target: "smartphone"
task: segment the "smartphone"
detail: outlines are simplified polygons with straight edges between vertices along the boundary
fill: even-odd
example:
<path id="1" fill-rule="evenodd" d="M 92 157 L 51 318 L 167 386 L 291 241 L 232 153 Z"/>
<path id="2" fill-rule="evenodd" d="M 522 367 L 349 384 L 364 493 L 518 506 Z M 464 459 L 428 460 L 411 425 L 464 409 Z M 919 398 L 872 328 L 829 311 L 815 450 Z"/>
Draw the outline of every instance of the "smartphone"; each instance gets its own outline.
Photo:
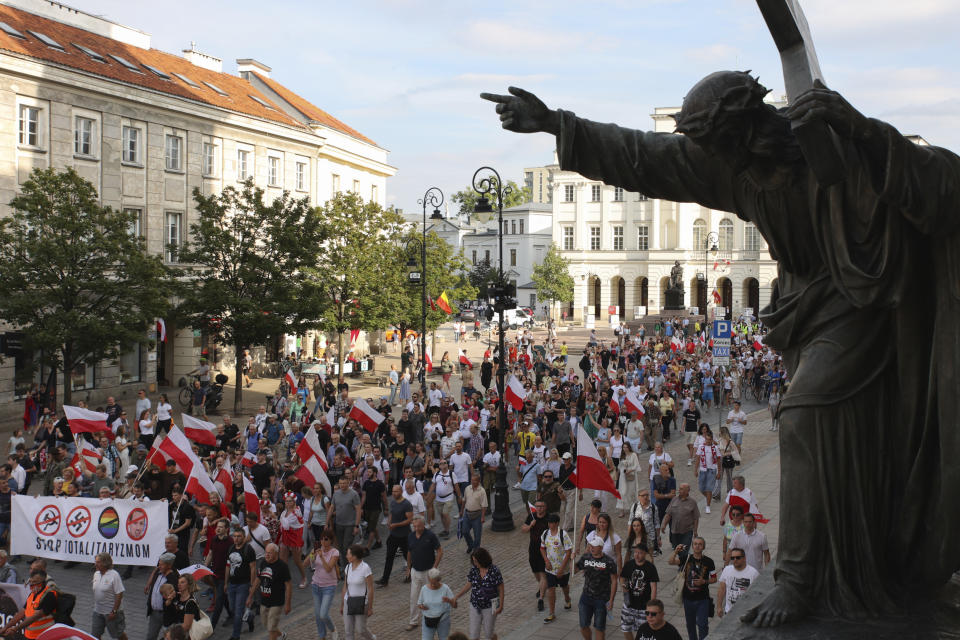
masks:
<path id="1" fill-rule="evenodd" d="M 495 597 L 490 600 L 491 604 L 491 608 L 495 611 L 499 608 L 500 604 L 500 602 L 499 597 Z"/>

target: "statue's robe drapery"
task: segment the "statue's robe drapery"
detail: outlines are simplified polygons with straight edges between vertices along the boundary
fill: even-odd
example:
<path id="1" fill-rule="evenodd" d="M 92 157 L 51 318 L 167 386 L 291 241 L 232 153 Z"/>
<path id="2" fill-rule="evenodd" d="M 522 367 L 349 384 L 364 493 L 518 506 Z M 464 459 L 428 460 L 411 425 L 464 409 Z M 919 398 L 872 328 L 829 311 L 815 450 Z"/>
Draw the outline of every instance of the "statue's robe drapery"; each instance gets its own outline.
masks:
<path id="1" fill-rule="evenodd" d="M 958 428 L 960 337 L 960 158 L 944 149 L 914 145 L 886 123 L 871 121 L 880 140 L 871 150 L 844 141 L 845 182 L 822 189 L 801 159 L 761 181 L 749 170 L 739 172 L 681 135 L 638 131 L 576 118 L 572 113 L 562 112 L 557 148 L 561 168 L 656 198 L 692 202 L 733 213 L 757 226 L 778 263 L 778 281 L 770 303 L 760 315 L 770 330 L 765 342 L 783 353 L 792 381 L 781 407 L 781 518 L 776 580 L 796 587 L 836 614 L 889 610 L 909 595 L 926 596 L 960 568 L 960 513 L 955 492 L 960 488 L 960 432 Z"/>

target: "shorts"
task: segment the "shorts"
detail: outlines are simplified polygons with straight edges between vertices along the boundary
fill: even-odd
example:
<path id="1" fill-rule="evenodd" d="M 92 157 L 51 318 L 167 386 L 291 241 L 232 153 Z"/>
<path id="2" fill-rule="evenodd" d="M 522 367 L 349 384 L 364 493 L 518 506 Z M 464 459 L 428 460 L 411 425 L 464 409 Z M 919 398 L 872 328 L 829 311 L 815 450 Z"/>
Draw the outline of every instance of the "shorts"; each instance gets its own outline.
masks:
<path id="1" fill-rule="evenodd" d="M 600 631 L 605 631 L 607 612 L 607 601 L 602 599 L 593 598 L 584 593 L 582 594 L 578 603 L 579 621 L 580 628 L 589 628 L 592 620 L 594 628 Z"/>
<path id="2" fill-rule="evenodd" d="M 743 432 L 739 432 L 737 433 L 730 433 L 731 441 L 738 445 L 738 446 L 742 446 Z"/>
<path id="3" fill-rule="evenodd" d="M 696 432 L 687 432 L 687 436 L 686 443 L 688 445 L 694 445 L 699 434 Z"/>
<path id="4" fill-rule="evenodd" d="M 536 550 L 532 549 L 528 549 L 528 560 L 531 570 L 535 573 L 541 573 L 545 572 L 545 562 L 538 547 Z"/>
<path id="5" fill-rule="evenodd" d="M 639 609 L 634 609 L 624 604 L 621 610 L 620 629 L 625 633 L 630 633 L 635 634 L 638 630 L 646 621 L 646 612 L 645 608 Z"/>
<path id="6" fill-rule="evenodd" d="M 279 631 L 280 620 L 283 608 L 283 604 L 278 606 L 266 607 L 262 607 L 262 617 L 267 631 Z"/>
<path id="7" fill-rule="evenodd" d="M 701 493 L 713 492 L 717 470 L 713 469 L 700 470 L 700 471 L 697 477 L 698 488 Z"/>
<path id="8" fill-rule="evenodd" d="M 562 576 L 558 576 L 550 572 L 546 572 L 546 578 L 547 588 L 554 588 L 558 587 L 565 588 L 569 585 L 570 572 L 566 573 Z"/>
<path id="9" fill-rule="evenodd" d="M 363 519 L 367 522 L 368 530 L 372 532 L 379 524 L 381 509 L 369 509 L 363 511 Z"/>
<path id="10" fill-rule="evenodd" d="M 92 634 L 97 637 L 102 637 L 105 628 L 110 634 L 112 638 L 120 638 L 125 632 L 125 620 L 124 611 L 119 610 L 113 620 L 108 619 L 107 614 L 101 614 L 93 611 L 91 630 Z"/>
<path id="11" fill-rule="evenodd" d="M 437 515 L 449 515 L 453 514 L 457 507 L 455 499 L 452 499 L 442 502 L 437 499 L 434 503 L 434 508 Z"/>

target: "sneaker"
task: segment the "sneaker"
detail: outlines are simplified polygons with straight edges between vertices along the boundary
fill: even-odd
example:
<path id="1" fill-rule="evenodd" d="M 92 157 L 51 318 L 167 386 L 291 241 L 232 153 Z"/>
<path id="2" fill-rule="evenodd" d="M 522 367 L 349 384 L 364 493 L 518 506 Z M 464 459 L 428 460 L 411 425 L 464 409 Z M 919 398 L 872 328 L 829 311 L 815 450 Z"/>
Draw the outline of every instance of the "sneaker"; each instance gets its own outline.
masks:
<path id="1" fill-rule="evenodd" d="M 552 614 L 544 618 L 544 623 L 549 623 L 555 620 L 556 616 Z"/>
<path id="2" fill-rule="evenodd" d="M 388 581 L 387 581 L 383 579 L 380 579 L 375 581 L 375 585 L 376 585 L 380 587 L 385 587 L 388 585 Z"/>
<path id="3" fill-rule="evenodd" d="M 687 467 L 692 466 L 692 459 L 688 458 L 687 463 Z"/>
<path id="4" fill-rule="evenodd" d="M 708 504 L 705 508 L 705 512 L 708 514 L 710 514 L 711 513 L 711 509 L 709 505 Z"/>
<path id="5" fill-rule="evenodd" d="M 376 550 L 381 548 L 383 546 L 381 541 L 377 541 L 371 548 L 372 550 Z"/>
<path id="6" fill-rule="evenodd" d="M 543 599 L 539 597 L 538 601 L 537 606 L 538 611 L 542 612 L 545 608 Z"/>

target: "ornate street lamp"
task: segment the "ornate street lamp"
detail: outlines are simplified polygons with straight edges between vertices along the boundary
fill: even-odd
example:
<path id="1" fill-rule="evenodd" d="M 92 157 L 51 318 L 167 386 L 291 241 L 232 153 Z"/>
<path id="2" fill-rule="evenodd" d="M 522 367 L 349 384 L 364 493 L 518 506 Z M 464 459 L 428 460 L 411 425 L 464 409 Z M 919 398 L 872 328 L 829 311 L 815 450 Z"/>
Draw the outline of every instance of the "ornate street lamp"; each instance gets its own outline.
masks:
<path id="1" fill-rule="evenodd" d="M 420 244 L 421 259 L 420 263 L 422 271 L 419 275 L 419 279 L 416 283 L 408 261 L 408 278 L 411 285 L 419 284 L 421 288 L 421 330 L 419 339 L 420 349 L 420 369 L 419 380 L 421 384 L 422 397 L 426 399 L 426 376 L 427 372 L 426 361 L 426 325 L 427 303 L 427 262 L 426 251 L 427 221 L 427 211 L 428 205 L 434 209 L 429 219 L 438 220 L 443 219 L 439 207 L 444 203 L 444 195 L 438 187 L 430 187 L 417 203 L 422 205 L 423 216 L 422 233 Z"/>
<path id="2" fill-rule="evenodd" d="M 504 455 L 507 423 L 505 392 L 506 354 L 505 348 L 504 311 L 507 307 L 513 308 L 516 304 L 512 297 L 514 290 L 507 284 L 503 267 L 503 199 L 513 191 L 509 185 L 504 185 L 498 172 L 492 168 L 484 166 L 476 171 L 472 180 L 472 187 L 479 196 L 474 208 L 474 214 L 481 223 L 487 222 L 493 212 L 493 203 L 495 203 L 498 216 L 498 229 L 499 257 L 495 285 L 492 292 L 495 299 L 494 307 L 498 314 L 498 354 L 497 373 L 498 413 L 498 447 L 502 457 Z M 491 527 L 493 531 L 510 531 L 515 527 L 510 509 L 506 466 L 502 458 L 496 474 L 493 520 Z M 487 174 L 483 177 L 479 177 L 483 171 Z"/>

